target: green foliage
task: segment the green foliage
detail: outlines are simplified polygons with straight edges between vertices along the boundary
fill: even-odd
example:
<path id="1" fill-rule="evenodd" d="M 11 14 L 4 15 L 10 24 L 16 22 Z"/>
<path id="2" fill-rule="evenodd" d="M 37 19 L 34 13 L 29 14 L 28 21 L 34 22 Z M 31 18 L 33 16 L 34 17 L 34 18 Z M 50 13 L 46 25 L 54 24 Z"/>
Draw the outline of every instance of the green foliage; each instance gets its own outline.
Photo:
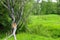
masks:
<path id="1" fill-rule="evenodd" d="M 29 20 L 28 27 L 31 32 L 35 34 L 44 36 L 48 37 L 52 37 L 55 38 L 60 37 L 60 16 L 58 15 L 41 15 L 37 16 L 31 15 L 33 16 L 29 16 Z"/>
<path id="2" fill-rule="evenodd" d="M 57 13 L 60 14 L 60 0 L 57 0 L 58 4 L 57 2 Z"/>
<path id="3" fill-rule="evenodd" d="M 11 19 L 10 19 L 8 11 L 7 11 L 5 7 L 4 9 L 4 6 L 0 4 L 0 32 L 1 34 L 3 30 L 3 33 L 9 30 L 10 28 Z"/>
<path id="4" fill-rule="evenodd" d="M 48 2 L 42 1 L 41 6 L 41 13 L 39 14 L 58 14 L 57 11 L 57 3 L 56 3 L 49 1 Z"/>

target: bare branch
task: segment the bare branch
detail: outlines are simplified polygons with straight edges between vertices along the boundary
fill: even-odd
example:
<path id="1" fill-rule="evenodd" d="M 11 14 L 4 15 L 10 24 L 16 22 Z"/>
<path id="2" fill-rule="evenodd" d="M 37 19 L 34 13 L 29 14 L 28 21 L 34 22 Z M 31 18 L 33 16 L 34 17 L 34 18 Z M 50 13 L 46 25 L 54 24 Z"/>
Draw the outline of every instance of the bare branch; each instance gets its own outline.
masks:
<path id="1" fill-rule="evenodd" d="M 11 0 L 12 4 L 12 7 L 10 4 L 10 0 L 7 0 L 8 5 L 9 9 L 10 12 L 11 10 L 11 18 L 14 20 L 11 22 L 15 22 L 15 18 L 14 13 L 15 15 L 14 8 L 14 0 Z"/>
<path id="2" fill-rule="evenodd" d="M 26 24 L 26 19 L 29 15 L 31 11 L 32 12 L 33 9 L 35 8 L 33 4 L 33 8 L 32 6 L 31 9 L 27 11 L 26 15 L 22 18 L 22 21 L 25 23 L 21 23 L 21 29 L 19 26 L 20 30 L 21 30 L 24 24 L 25 26 Z M 32 31 L 30 30 L 29 29 L 26 25 L 25 28 L 30 32 Z M 35 4 L 35 3 L 34 2 L 34 4 Z"/>
<path id="3" fill-rule="evenodd" d="M 11 10 L 12 14 L 11 12 L 12 15 L 11 16 L 13 20 L 13 22 L 15 22 L 15 18 L 14 14 L 15 12 L 14 11 L 14 7 L 12 6 Z"/>
<path id="4" fill-rule="evenodd" d="M 24 2 L 23 1 L 21 5 L 22 5 L 21 7 L 20 10 L 18 11 L 20 15 L 19 20 L 18 20 L 17 25 L 19 24 L 20 20 L 22 18 L 22 15 L 23 15 L 23 10 L 24 10 Z M 19 11 L 20 11 L 20 12 Z"/>
<path id="5" fill-rule="evenodd" d="M 23 5 L 19 6 L 19 10 L 20 10 L 22 6 L 29 2 L 29 0 L 25 1 L 22 1 L 25 3 Z"/>
<path id="6" fill-rule="evenodd" d="M 11 14 L 11 16 L 14 23 L 15 21 L 15 19 L 14 14 Z"/>
<path id="7" fill-rule="evenodd" d="M 15 0 L 12 0 L 12 4 L 14 7 L 15 1 Z"/>
<path id="8" fill-rule="evenodd" d="M 7 3 L 9 11 L 11 10 L 10 0 L 7 0 Z"/>
<path id="9" fill-rule="evenodd" d="M 22 17 L 25 4 L 29 2 L 29 0 L 25 1 L 27 0 L 22 0 L 22 3 L 20 7 L 19 5 L 19 9 L 17 13 L 21 14 L 18 16 L 20 16 L 18 21 L 17 24 L 18 25 L 20 21 L 20 20 Z"/>
<path id="10" fill-rule="evenodd" d="M 14 8 L 16 1 L 17 0 L 11 0 L 12 4 L 13 9 Z"/>

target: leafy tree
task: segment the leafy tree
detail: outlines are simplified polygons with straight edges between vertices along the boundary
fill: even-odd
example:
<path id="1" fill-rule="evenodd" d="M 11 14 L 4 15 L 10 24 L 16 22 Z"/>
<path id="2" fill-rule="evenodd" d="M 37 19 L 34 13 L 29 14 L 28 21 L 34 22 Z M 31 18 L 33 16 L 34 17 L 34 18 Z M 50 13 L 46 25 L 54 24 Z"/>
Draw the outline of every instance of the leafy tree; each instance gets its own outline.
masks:
<path id="1" fill-rule="evenodd" d="M 60 14 L 60 0 L 57 0 L 57 13 Z"/>
<path id="2" fill-rule="evenodd" d="M 52 2 L 52 0 L 48 0 L 48 2 L 47 2 L 43 0 L 41 4 L 41 14 L 57 14 L 57 3 Z"/>

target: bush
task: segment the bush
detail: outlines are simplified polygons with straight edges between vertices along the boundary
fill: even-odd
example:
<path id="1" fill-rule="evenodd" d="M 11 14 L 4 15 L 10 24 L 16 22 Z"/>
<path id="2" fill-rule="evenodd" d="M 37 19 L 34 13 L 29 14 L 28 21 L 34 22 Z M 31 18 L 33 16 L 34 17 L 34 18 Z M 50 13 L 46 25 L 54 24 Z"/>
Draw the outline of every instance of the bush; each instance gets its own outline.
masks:
<path id="1" fill-rule="evenodd" d="M 28 25 L 27 25 L 29 29 L 31 32 L 29 33 L 32 33 L 43 36 L 56 38 L 59 37 L 60 37 L 60 16 L 58 15 L 41 15 L 37 16 L 36 14 L 36 16 L 32 15 L 33 16 L 29 16 L 29 20 Z"/>

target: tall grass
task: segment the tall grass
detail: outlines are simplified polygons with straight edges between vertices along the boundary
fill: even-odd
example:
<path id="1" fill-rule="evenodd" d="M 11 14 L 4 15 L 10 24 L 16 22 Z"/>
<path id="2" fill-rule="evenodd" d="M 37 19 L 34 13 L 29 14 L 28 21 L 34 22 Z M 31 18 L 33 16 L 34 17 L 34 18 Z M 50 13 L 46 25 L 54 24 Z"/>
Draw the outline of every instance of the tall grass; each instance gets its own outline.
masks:
<path id="1" fill-rule="evenodd" d="M 28 25 L 29 31 L 30 29 L 32 33 L 43 36 L 47 37 L 51 37 L 56 38 L 60 37 L 60 16 L 58 15 L 38 15 L 40 16 L 36 15 L 37 16 L 33 15 L 31 16 L 29 16 L 29 21 L 27 27 Z"/>
<path id="2" fill-rule="evenodd" d="M 17 39 L 18 40 L 60 40 L 60 16 L 58 15 L 31 15 L 30 17 L 29 15 L 27 26 L 28 30 L 26 29 L 25 28 L 26 32 L 20 33 L 16 35 Z M 14 40 L 14 38 L 12 37 L 7 40 Z M 4 40 L 4 38 L 0 38 L 0 40 Z M 1 37 L 3 36 L 2 34 Z M 31 31 L 28 31 L 29 30 Z M 5 36 L 4 35 L 4 37 L 5 37 Z"/>

